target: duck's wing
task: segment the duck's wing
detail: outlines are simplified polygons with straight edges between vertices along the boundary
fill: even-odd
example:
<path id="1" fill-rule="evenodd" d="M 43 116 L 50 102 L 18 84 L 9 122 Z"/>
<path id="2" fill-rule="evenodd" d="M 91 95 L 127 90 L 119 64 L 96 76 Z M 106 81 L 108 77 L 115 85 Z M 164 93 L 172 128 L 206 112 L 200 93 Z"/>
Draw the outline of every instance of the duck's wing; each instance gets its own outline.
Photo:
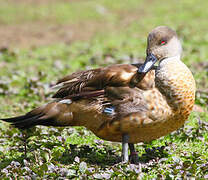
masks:
<path id="1" fill-rule="evenodd" d="M 97 69 L 74 73 L 62 79 L 58 83 L 59 86 L 61 84 L 59 91 L 53 96 L 59 98 L 59 99 L 45 105 L 37 108 L 22 116 L 5 119 L 1 119 L 4 121 L 9 122 L 19 128 L 28 128 L 37 125 L 68 126 L 66 125 L 75 126 L 85 126 L 97 134 L 100 128 L 105 127 L 105 122 L 110 122 L 116 115 L 123 116 L 127 114 L 144 110 L 145 106 L 141 104 L 141 100 L 142 96 L 141 89 L 147 89 L 153 87 L 154 72 L 149 72 L 142 80 L 137 82 L 138 77 L 137 76 L 137 67 L 133 65 L 116 65 L 101 69 Z M 72 98 L 81 99 L 77 101 Z M 132 80 L 135 84 L 132 85 Z M 134 86 L 138 88 L 131 88 Z M 100 136 L 104 138 L 106 136 Z"/>
<path id="2" fill-rule="evenodd" d="M 85 96 L 94 96 L 104 94 L 106 87 L 137 87 L 143 89 L 147 89 L 154 86 L 154 71 L 151 71 L 144 76 L 137 73 L 138 68 L 140 64 L 135 65 L 125 64 L 123 65 L 115 65 L 103 68 L 94 69 L 85 71 L 77 72 L 67 76 L 63 78 L 58 81 L 55 87 L 60 89 L 53 95 L 53 98 L 66 98 Z"/>

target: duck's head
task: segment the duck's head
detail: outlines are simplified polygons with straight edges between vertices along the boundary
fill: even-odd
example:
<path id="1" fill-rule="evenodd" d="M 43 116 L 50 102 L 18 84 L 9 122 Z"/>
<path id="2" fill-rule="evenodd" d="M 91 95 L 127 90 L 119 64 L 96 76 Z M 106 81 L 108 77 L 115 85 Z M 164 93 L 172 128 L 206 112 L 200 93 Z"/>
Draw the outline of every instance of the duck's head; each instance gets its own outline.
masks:
<path id="1" fill-rule="evenodd" d="M 160 26 L 158 27 L 157 27 L 150 32 L 147 39 L 147 44 L 146 55 L 147 53 L 146 59 L 144 63 L 138 70 L 139 73 L 146 73 L 150 70 L 151 70 L 154 65 L 158 60 L 159 62 L 167 58 L 169 58 L 181 55 L 182 49 L 180 41 L 177 36 L 176 32 L 168 27 L 164 26 Z"/>

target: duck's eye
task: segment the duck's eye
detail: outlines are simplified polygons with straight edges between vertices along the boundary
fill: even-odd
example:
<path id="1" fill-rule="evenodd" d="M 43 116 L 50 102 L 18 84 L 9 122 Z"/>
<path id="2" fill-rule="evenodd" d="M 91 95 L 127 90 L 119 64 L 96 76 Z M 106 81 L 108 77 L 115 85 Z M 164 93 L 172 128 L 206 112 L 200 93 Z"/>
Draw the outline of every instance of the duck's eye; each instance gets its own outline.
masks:
<path id="1" fill-rule="evenodd" d="M 162 40 L 161 40 L 159 44 L 161 45 L 165 45 L 167 42 L 168 41 Z"/>

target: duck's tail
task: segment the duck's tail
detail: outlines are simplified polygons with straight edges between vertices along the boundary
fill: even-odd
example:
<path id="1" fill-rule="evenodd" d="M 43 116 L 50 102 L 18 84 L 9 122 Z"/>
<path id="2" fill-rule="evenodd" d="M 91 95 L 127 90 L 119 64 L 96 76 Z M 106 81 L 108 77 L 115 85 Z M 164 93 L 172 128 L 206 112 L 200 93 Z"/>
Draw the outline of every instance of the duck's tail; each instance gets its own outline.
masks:
<path id="1" fill-rule="evenodd" d="M 37 108 L 31 111 L 24 115 L 10 118 L 2 119 L 3 121 L 8 122 L 15 126 L 17 128 L 22 129 L 26 129 L 37 125 L 54 126 L 64 126 L 71 125 L 71 121 L 73 118 L 73 113 L 69 112 L 69 104 L 65 103 L 55 102 L 53 102 Z"/>

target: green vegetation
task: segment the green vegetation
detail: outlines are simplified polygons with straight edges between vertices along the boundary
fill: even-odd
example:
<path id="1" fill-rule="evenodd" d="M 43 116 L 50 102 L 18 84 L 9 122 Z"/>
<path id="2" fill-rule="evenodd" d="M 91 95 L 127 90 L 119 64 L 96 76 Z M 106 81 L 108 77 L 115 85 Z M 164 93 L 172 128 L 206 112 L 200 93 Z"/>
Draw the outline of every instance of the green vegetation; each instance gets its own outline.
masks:
<path id="1" fill-rule="evenodd" d="M 148 143 L 136 146 L 141 162 L 141 166 L 119 163 L 122 145 L 101 140 L 84 128 L 80 127 L 56 128 L 38 127 L 22 132 L 0 121 L 0 179 L 7 179 L 28 179 L 32 178 L 43 179 L 54 179 L 59 177 L 68 178 L 103 179 L 118 178 L 135 179 L 139 177 L 145 179 L 157 178 L 161 179 L 190 178 L 188 177 L 208 178 L 208 63 L 208 35 L 207 31 L 208 1 L 201 0 L 167 1 L 153 1 L 119 0 L 115 1 L 103 0 L 76 0 L 66 1 L 62 0 L 44 1 L 26 1 L 22 0 L 18 3 L 13 0 L 7 1 L 0 0 L 0 25 L 9 27 L 22 26 L 29 24 L 62 25 L 78 26 L 80 36 L 92 26 L 97 28 L 96 32 L 85 40 L 75 40 L 70 43 L 64 43 L 59 39 L 47 45 L 23 48 L 17 42 L 11 47 L 0 48 L 0 113 L 2 118 L 22 114 L 36 107 L 49 101 L 52 93 L 50 87 L 57 79 L 77 70 L 102 66 L 117 63 L 129 63 L 138 61 L 145 57 L 146 36 L 153 27 L 160 25 L 167 25 L 175 29 L 183 42 L 184 54 L 184 62 L 191 68 L 197 83 L 197 98 L 196 103 L 199 110 L 205 112 L 193 112 L 185 126 L 169 135 Z M 82 23 L 90 25 L 82 29 Z"/>

